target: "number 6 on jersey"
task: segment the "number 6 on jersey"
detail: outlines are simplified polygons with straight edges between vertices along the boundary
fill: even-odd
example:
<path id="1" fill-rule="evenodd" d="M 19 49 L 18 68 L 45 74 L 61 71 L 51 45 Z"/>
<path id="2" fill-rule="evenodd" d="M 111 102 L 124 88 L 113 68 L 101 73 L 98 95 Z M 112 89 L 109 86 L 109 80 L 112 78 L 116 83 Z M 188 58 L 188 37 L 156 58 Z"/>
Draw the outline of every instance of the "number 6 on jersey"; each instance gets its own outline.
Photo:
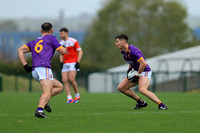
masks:
<path id="1" fill-rule="evenodd" d="M 42 51 L 43 47 L 41 43 L 44 41 L 42 40 L 38 41 L 38 42 L 35 46 L 35 50 L 38 54 L 39 53 Z"/>

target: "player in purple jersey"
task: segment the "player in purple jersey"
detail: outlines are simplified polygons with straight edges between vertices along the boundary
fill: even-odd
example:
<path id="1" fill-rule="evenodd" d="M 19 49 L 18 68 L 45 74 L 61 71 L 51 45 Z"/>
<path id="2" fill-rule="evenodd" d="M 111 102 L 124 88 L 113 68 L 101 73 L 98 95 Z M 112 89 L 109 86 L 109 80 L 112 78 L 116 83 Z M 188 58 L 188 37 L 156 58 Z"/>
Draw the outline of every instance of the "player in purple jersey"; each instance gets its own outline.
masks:
<path id="1" fill-rule="evenodd" d="M 128 80 L 128 76 L 124 78 L 121 82 L 118 87 L 118 90 L 131 98 L 137 101 L 136 107 L 133 109 L 139 109 L 147 106 L 147 102 L 142 100 L 135 92 L 130 89 L 132 87 L 139 85 L 139 92 L 146 96 L 157 104 L 158 104 L 158 109 L 164 110 L 169 108 L 163 104 L 157 97 L 155 94 L 148 90 L 148 87 L 150 83 L 151 74 L 152 74 L 151 70 L 147 63 L 146 64 L 145 58 L 142 52 L 136 47 L 129 44 L 128 43 L 128 36 L 124 34 L 122 34 L 117 36 L 116 35 L 115 42 L 116 40 L 115 44 L 121 52 L 124 58 L 129 64 L 129 68 L 127 72 L 127 75 L 133 68 L 135 71 L 135 75 L 133 80 Z"/>
<path id="2" fill-rule="evenodd" d="M 66 54 L 67 52 L 66 48 L 60 45 L 61 44 L 57 41 L 56 37 L 51 35 L 53 33 L 52 24 L 48 22 L 47 22 L 41 25 L 42 31 L 41 29 L 42 36 L 37 38 L 37 39 L 30 42 L 22 46 L 18 49 L 18 53 L 20 60 L 26 71 L 27 72 L 31 72 L 32 70 L 32 74 L 33 78 L 39 81 L 43 92 L 40 98 L 38 107 L 35 114 L 35 117 L 42 118 L 47 118 L 43 111 L 44 109 L 48 112 L 51 112 L 51 109 L 49 103 L 48 103 L 51 97 L 56 95 L 62 92 L 63 86 L 59 81 L 53 78 L 53 74 L 51 68 L 51 60 L 53 56 L 55 51 L 57 51 L 61 54 Z M 33 53 L 32 54 L 32 67 L 27 64 L 25 56 L 26 55 L 24 54 L 29 52 Z"/>

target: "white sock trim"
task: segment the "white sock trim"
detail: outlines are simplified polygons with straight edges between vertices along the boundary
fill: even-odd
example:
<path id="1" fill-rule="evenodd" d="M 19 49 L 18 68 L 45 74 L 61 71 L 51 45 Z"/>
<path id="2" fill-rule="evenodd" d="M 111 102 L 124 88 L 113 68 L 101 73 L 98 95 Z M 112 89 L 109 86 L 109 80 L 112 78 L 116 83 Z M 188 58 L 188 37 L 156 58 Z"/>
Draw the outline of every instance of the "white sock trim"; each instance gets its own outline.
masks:
<path id="1" fill-rule="evenodd" d="M 68 94 L 67 99 L 72 99 L 72 97 L 73 96 L 69 95 Z"/>
<path id="2" fill-rule="evenodd" d="M 76 92 L 75 97 L 79 97 L 80 95 L 81 94 L 77 93 Z"/>

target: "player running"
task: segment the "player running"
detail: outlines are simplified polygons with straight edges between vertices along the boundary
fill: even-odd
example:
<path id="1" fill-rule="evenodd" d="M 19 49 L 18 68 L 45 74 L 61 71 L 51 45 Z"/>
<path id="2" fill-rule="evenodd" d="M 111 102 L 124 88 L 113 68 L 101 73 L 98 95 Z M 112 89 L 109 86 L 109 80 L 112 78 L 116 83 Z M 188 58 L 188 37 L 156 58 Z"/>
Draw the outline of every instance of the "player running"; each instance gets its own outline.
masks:
<path id="1" fill-rule="evenodd" d="M 128 36 L 124 34 L 122 34 L 117 36 L 116 35 L 115 42 L 116 40 L 115 44 L 121 52 L 126 62 L 127 61 L 129 64 L 129 68 L 127 72 L 127 74 L 133 69 L 136 71 L 135 78 L 133 81 L 129 81 L 127 77 L 124 78 L 121 82 L 118 87 L 118 90 L 131 98 L 137 101 L 136 107 L 133 109 L 139 109 L 147 106 L 147 102 L 142 100 L 137 94 L 130 89 L 132 87 L 139 85 L 139 92 L 141 93 L 153 101 L 157 104 L 158 104 L 158 109 L 163 110 L 168 109 L 168 107 L 161 102 L 156 96 L 156 95 L 148 90 L 147 90 L 150 83 L 151 74 L 152 74 L 151 70 L 148 64 L 146 63 L 145 58 L 142 52 L 136 47 L 129 44 L 128 43 Z"/>
<path id="2" fill-rule="evenodd" d="M 39 81 L 43 92 L 40 98 L 38 107 L 35 113 L 35 117 L 42 118 L 47 118 L 43 111 L 44 109 L 48 112 L 51 112 L 51 109 L 48 103 L 51 97 L 56 95 L 62 92 L 63 85 L 57 80 L 53 78 L 53 74 L 51 68 L 51 60 L 54 54 L 55 50 L 64 55 L 67 51 L 64 47 L 60 45 L 61 44 L 57 41 L 56 37 L 51 35 L 53 33 L 52 24 L 48 22 L 42 24 L 41 29 L 42 36 L 37 38 L 37 39 L 30 42 L 22 46 L 18 49 L 18 53 L 20 60 L 26 71 L 27 72 L 31 72 L 32 70 L 32 74 L 33 78 Z M 29 52 L 33 53 L 32 54 L 32 67 L 27 64 L 25 56 L 26 55 L 24 54 Z"/>
<path id="3" fill-rule="evenodd" d="M 60 66 L 62 70 L 62 82 L 63 80 L 65 90 L 67 95 L 67 99 L 66 103 L 77 103 L 80 98 L 80 95 L 78 91 L 77 84 L 76 80 L 75 79 L 77 72 L 78 71 L 80 70 L 80 66 L 79 64 L 81 60 L 83 53 L 81 48 L 77 40 L 68 36 L 68 30 L 67 28 L 63 28 L 61 29 L 60 30 L 60 36 L 62 40 L 61 40 L 60 44 L 67 49 L 67 54 L 63 55 L 60 55 Z M 70 89 L 70 85 L 69 82 L 70 82 L 75 92 L 75 97 L 73 100 Z"/>

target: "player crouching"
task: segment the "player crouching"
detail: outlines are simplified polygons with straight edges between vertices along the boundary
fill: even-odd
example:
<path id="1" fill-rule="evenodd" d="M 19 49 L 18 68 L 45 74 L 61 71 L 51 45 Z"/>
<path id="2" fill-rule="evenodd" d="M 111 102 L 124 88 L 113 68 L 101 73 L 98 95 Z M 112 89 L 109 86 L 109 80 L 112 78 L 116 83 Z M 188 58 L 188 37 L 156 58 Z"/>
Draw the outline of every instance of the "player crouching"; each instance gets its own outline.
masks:
<path id="1" fill-rule="evenodd" d="M 168 109 L 168 107 L 161 102 L 154 93 L 148 90 L 148 87 L 150 83 L 151 74 L 152 74 L 151 70 L 148 64 L 146 63 L 145 58 L 142 52 L 136 47 L 132 45 L 128 44 L 128 36 L 124 35 L 126 34 L 122 34 L 117 36 L 116 35 L 115 42 L 116 40 L 115 44 L 121 52 L 126 62 L 127 61 L 129 64 L 129 68 L 127 72 L 127 77 L 124 78 L 121 82 L 118 87 L 118 90 L 126 95 L 131 98 L 137 101 L 136 107 L 133 109 L 139 109 L 147 106 L 147 102 L 142 100 L 135 92 L 130 89 L 132 87 L 139 85 L 139 92 L 141 93 L 157 104 L 158 104 L 158 109 L 163 110 Z"/>

